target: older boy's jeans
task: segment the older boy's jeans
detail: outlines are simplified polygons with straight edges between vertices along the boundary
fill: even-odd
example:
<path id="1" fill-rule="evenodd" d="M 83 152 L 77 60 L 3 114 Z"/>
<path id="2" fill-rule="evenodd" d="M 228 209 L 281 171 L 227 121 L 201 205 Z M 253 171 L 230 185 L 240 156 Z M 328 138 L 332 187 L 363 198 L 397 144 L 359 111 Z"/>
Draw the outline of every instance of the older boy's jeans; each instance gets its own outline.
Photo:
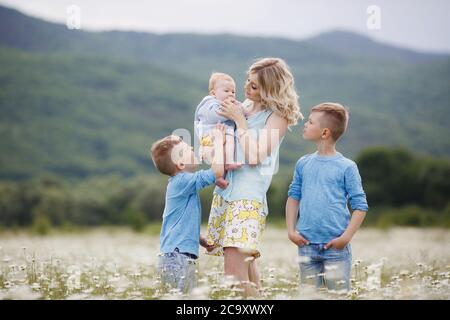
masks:
<path id="1" fill-rule="evenodd" d="M 187 293 L 195 287 L 197 283 L 197 263 L 195 258 L 184 253 L 180 253 L 177 248 L 174 252 L 161 254 L 159 258 L 158 270 L 163 286 L 167 289 L 178 289 L 183 293 Z"/>
<path id="2" fill-rule="evenodd" d="M 352 256 L 350 243 L 348 244 L 341 250 L 333 248 L 324 249 L 325 244 L 310 244 L 299 247 L 300 284 L 301 286 L 308 285 L 312 285 L 318 288 L 322 287 L 326 287 L 330 290 L 346 290 L 346 291 L 350 290 L 350 280 Z"/>

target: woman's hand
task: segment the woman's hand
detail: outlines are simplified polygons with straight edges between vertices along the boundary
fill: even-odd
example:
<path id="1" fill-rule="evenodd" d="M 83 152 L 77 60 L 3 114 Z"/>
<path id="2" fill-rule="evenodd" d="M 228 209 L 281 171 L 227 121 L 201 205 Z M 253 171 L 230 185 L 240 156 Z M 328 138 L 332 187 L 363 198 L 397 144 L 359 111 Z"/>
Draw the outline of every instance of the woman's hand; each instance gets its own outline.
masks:
<path id="1" fill-rule="evenodd" d="M 245 117 L 242 110 L 243 110 L 242 104 L 238 101 L 232 98 L 228 98 L 221 102 L 221 109 L 223 110 L 216 110 L 216 113 L 221 116 L 225 117 L 236 122 L 238 122 L 241 120 L 245 120 Z"/>

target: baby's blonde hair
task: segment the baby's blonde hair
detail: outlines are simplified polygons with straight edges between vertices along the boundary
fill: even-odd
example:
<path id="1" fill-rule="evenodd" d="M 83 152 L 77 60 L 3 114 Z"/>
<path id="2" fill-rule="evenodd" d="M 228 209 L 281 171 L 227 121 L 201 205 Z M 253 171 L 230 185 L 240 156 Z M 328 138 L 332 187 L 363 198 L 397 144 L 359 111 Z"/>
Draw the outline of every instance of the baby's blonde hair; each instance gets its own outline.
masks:
<path id="1" fill-rule="evenodd" d="M 255 62 L 248 70 L 248 74 L 255 73 L 258 79 L 260 89 L 261 101 L 264 106 L 268 107 L 288 121 L 288 126 L 297 124 L 298 118 L 303 119 L 298 102 L 298 96 L 295 89 L 294 82 L 294 78 L 284 60 L 277 58 L 264 58 Z"/>
<path id="2" fill-rule="evenodd" d="M 209 85 L 208 90 L 211 91 L 215 88 L 217 81 L 222 80 L 228 80 L 234 82 L 234 80 L 230 75 L 223 73 L 219 72 L 216 72 L 212 73 L 210 78 L 209 81 Z"/>

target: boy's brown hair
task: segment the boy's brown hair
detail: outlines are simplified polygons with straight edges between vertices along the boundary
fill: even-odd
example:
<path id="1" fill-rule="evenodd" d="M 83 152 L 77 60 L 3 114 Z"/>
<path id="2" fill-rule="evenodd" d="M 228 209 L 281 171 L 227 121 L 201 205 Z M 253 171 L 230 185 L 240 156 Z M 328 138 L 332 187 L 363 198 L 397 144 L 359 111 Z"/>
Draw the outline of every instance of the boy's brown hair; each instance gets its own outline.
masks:
<path id="1" fill-rule="evenodd" d="M 342 135 L 346 131 L 348 123 L 348 111 L 346 107 L 338 103 L 326 102 L 315 106 L 311 110 L 311 112 L 322 112 L 323 114 L 320 120 L 321 126 L 325 128 L 329 128 L 331 132 L 331 135 L 334 141 L 337 141 Z"/>
<path id="2" fill-rule="evenodd" d="M 176 166 L 173 162 L 171 156 L 172 148 L 183 140 L 179 137 L 171 135 L 161 139 L 152 144 L 151 151 L 151 157 L 154 164 L 160 172 L 167 175 L 172 176 L 176 173 Z"/>
<path id="3" fill-rule="evenodd" d="M 226 80 L 234 82 L 234 80 L 230 75 L 223 73 L 219 72 L 216 72 L 212 73 L 210 78 L 209 81 L 209 85 L 208 90 L 211 91 L 215 89 L 216 84 L 218 80 Z"/>

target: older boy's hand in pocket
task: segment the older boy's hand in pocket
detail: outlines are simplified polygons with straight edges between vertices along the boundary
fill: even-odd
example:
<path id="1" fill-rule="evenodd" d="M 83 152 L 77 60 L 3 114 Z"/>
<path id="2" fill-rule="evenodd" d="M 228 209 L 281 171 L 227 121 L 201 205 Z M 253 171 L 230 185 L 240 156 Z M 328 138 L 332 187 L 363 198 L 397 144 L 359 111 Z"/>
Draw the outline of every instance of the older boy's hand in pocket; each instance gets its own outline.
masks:
<path id="1" fill-rule="evenodd" d="M 289 232 L 288 235 L 289 240 L 293 242 L 296 245 L 300 247 L 304 246 L 309 244 L 309 241 L 303 237 L 296 231 L 292 232 Z"/>
<path id="2" fill-rule="evenodd" d="M 327 243 L 324 247 L 325 249 L 334 248 L 340 250 L 344 249 L 347 244 L 348 244 L 350 240 L 346 238 L 341 236 L 341 237 L 336 238 Z"/>

